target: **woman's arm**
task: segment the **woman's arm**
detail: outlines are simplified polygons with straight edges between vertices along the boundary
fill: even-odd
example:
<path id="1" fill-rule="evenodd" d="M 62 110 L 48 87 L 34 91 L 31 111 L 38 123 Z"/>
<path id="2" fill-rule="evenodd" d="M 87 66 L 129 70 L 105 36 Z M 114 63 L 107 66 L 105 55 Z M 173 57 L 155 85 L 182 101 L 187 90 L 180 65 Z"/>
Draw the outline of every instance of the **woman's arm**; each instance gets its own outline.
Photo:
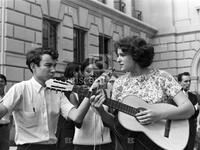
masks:
<path id="1" fill-rule="evenodd" d="M 188 98 L 186 97 L 182 91 L 180 91 L 173 99 L 177 106 L 171 105 L 173 104 L 159 103 L 151 105 L 153 106 L 151 109 L 151 107 L 147 109 L 136 114 L 137 120 L 142 124 L 149 124 L 158 121 L 162 119 L 167 119 L 174 120 L 183 119 L 187 119 L 193 115 L 194 113 L 194 108 L 192 104 Z"/>
<path id="2" fill-rule="evenodd" d="M 169 119 L 187 119 L 191 117 L 194 113 L 195 111 L 193 106 L 189 99 L 188 99 L 182 91 L 181 91 L 174 97 L 173 101 L 177 104 L 177 108 L 175 109 L 170 109 L 167 111 L 165 112 L 167 112 L 164 116 L 164 118 Z"/>

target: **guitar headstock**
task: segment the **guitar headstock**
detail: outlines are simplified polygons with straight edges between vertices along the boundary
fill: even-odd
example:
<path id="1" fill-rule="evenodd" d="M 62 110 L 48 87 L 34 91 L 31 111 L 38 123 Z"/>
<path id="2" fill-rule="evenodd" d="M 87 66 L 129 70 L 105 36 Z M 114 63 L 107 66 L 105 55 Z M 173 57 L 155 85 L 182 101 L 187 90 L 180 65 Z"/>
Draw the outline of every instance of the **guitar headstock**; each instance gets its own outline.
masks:
<path id="1" fill-rule="evenodd" d="M 74 86 L 71 82 L 67 81 L 65 82 L 54 79 L 51 79 L 47 80 L 45 84 L 46 84 L 46 88 L 52 90 L 64 92 L 71 91 L 73 91 Z"/>
<path id="2" fill-rule="evenodd" d="M 47 80 L 45 84 L 46 84 L 46 88 L 52 90 L 64 92 L 72 91 L 77 93 L 81 95 L 82 93 L 84 96 L 87 95 L 89 88 L 87 86 L 81 85 L 72 85 L 74 84 L 69 81 L 65 81 L 65 82 L 58 80 L 54 79 L 51 79 Z M 112 75 L 112 74 L 114 70 L 106 70 L 105 72 L 96 79 L 90 88 L 95 93 L 96 90 L 102 88 L 100 89 L 105 89 L 107 88 L 107 84 Z"/>

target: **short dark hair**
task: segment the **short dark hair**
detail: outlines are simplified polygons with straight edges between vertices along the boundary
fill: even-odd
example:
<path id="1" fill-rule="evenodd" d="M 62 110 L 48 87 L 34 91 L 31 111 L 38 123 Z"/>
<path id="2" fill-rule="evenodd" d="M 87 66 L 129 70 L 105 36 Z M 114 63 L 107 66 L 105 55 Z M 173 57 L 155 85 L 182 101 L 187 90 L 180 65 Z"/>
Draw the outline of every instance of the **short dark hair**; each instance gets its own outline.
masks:
<path id="1" fill-rule="evenodd" d="M 30 66 L 32 62 L 33 63 L 36 64 L 38 67 L 39 65 L 41 60 L 41 56 L 44 54 L 48 54 L 53 58 L 51 59 L 57 60 L 58 58 L 58 52 L 56 50 L 50 49 L 44 49 L 40 47 L 41 48 L 36 48 L 27 52 L 26 57 L 26 64 L 30 70 L 32 72 L 33 72 Z"/>
<path id="2" fill-rule="evenodd" d="M 7 80 L 5 75 L 1 74 L 0 73 L 0 78 L 4 80 L 5 82 L 5 84 L 7 84 Z"/>
<path id="3" fill-rule="evenodd" d="M 69 62 L 71 63 L 68 63 L 65 69 L 64 73 L 64 77 L 68 79 L 72 78 L 73 76 L 74 78 L 74 73 L 79 73 L 80 68 L 79 64 L 74 62 Z"/>
<path id="4" fill-rule="evenodd" d="M 99 66 L 100 68 L 100 63 L 97 64 L 96 62 L 97 61 L 93 58 L 86 58 L 81 65 L 81 72 L 84 72 L 85 69 L 88 65 L 92 64 L 96 64 L 98 65 L 97 66 L 100 70 Z"/>
<path id="5" fill-rule="evenodd" d="M 188 72 L 184 72 L 177 75 L 178 82 L 181 82 L 182 80 L 182 76 L 190 76 L 190 73 Z"/>
<path id="6" fill-rule="evenodd" d="M 125 37 L 116 42 L 114 45 L 116 53 L 119 47 L 124 53 L 131 55 L 134 61 L 138 63 L 141 68 L 144 68 L 150 66 L 153 61 L 154 54 L 154 50 L 153 46 L 152 46 L 145 41 L 144 39 L 137 36 L 129 36 Z"/>

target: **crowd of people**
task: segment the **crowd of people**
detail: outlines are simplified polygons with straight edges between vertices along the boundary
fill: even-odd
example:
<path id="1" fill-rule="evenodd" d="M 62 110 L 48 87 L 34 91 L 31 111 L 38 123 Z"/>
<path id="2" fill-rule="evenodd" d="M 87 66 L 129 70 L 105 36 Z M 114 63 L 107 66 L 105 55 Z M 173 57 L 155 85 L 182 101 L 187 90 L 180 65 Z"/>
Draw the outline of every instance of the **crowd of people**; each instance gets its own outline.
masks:
<path id="1" fill-rule="evenodd" d="M 0 150 L 9 150 L 9 138 L 10 122 L 9 117 L 12 112 L 15 125 L 15 142 L 18 150 L 115 150 L 159 150 L 163 149 L 162 145 L 157 144 L 143 132 L 137 129 L 131 130 L 125 125 L 133 119 L 123 119 L 123 113 L 137 119 L 135 121 L 142 126 L 146 126 L 153 125 L 162 120 L 189 120 L 189 138 L 187 143 L 185 143 L 184 150 L 190 150 L 194 149 L 194 145 L 196 132 L 197 117 L 199 112 L 197 97 L 189 91 L 191 80 L 189 72 L 185 72 L 177 76 L 178 81 L 170 74 L 166 71 L 150 67 L 153 61 L 154 55 L 154 48 L 143 39 L 137 36 L 129 36 L 121 39 L 115 43 L 114 48 L 120 68 L 124 74 L 119 76 L 114 73 L 108 73 L 104 67 L 98 60 L 91 58 L 87 58 L 80 64 L 73 62 L 68 63 L 64 71 L 63 76 L 55 77 L 58 54 L 56 50 L 39 48 L 31 50 L 26 54 L 26 63 L 32 74 L 32 79 L 14 84 L 5 94 L 6 78 L 4 75 L 0 75 L 0 135 Z M 46 88 L 46 81 L 53 78 L 65 82 L 71 83 L 80 90 L 75 91 L 59 92 Z M 133 113 L 128 110 L 121 111 L 128 106 L 135 107 L 134 103 L 140 103 L 140 101 L 145 103 L 144 107 L 146 109 L 138 109 Z M 145 107 L 150 105 L 155 107 Z"/>

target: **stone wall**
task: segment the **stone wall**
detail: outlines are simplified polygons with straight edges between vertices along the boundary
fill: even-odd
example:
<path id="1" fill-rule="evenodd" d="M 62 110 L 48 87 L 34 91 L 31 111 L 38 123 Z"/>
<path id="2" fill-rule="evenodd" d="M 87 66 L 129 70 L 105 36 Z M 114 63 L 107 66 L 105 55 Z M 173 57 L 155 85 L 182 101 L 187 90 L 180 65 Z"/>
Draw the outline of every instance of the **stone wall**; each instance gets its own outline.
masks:
<path id="1" fill-rule="evenodd" d="M 9 83 L 8 87 L 17 82 L 28 79 L 32 76 L 25 64 L 25 55 L 28 50 L 41 46 L 42 46 L 42 24 L 43 18 L 46 18 L 54 20 L 58 22 L 57 37 L 57 47 L 60 56 L 57 69 L 58 73 L 63 73 L 66 63 L 73 61 L 73 28 L 75 27 L 80 28 L 86 31 L 85 42 L 85 57 L 88 57 L 99 54 L 99 35 L 103 34 L 111 38 L 109 46 L 110 48 L 109 55 L 113 55 L 113 41 L 117 40 L 122 37 L 130 35 L 140 35 L 148 41 L 156 33 L 156 29 L 118 11 L 93 1 L 87 0 L 75 0 L 77 1 L 69 0 L 5 0 L 5 32 L 4 37 L 5 45 L 4 50 L 5 60 L 2 66 L 4 74 L 7 76 Z M 113 59 L 115 67 L 118 68 L 114 55 Z"/>

